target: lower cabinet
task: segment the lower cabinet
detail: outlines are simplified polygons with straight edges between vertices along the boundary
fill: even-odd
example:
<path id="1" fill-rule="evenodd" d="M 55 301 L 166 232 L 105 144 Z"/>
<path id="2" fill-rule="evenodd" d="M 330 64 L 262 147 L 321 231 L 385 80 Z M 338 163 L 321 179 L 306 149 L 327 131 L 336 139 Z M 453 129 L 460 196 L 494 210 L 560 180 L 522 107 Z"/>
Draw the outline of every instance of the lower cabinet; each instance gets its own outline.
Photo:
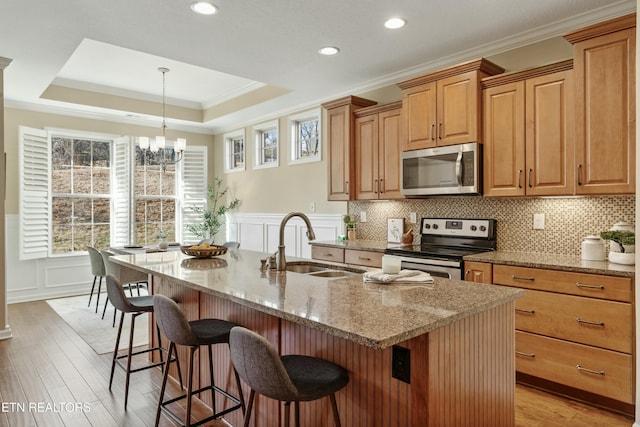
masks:
<path id="1" fill-rule="evenodd" d="M 320 246 L 312 245 L 312 259 L 349 264 L 368 267 L 381 268 L 383 252 L 344 248 L 339 248 L 324 246 Z"/>
<path id="2" fill-rule="evenodd" d="M 516 371 L 529 378 L 545 380 L 542 386 L 552 391 L 557 391 L 625 412 L 630 412 L 635 402 L 634 369 L 635 341 L 633 295 L 631 278 L 523 267 L 474 262 L 465 262 L 465 279 L 516 287 L 525 289 L 525 296 L 516 301 L 516 322 Z M 556 384 L 567 387 L 559 390 L 551 384 Z M 600 396 L 613 400 L 606 401 L 595 397 Z"/>

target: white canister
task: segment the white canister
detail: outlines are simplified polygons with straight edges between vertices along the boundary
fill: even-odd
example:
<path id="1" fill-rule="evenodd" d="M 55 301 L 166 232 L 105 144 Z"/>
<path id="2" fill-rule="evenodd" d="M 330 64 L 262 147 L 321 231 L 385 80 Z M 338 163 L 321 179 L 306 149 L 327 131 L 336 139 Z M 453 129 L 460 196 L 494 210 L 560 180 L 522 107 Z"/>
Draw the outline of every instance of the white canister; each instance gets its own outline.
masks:
<path id="1" fill-rule="evenodd" d="M 597 261 L 605 261 L 605 243 L 599 236 L 595 235 L 589 235 L 582 241 L 582 254 L 581 258 L 584 260 Z"/>
<path id="2" fill-rule="evenodd" d="M 382 267 L 383 273 L 388 274 L 398 274 L 401 269 L 401 259 L 397 257 L 389 255 L 382 255 Z"/>

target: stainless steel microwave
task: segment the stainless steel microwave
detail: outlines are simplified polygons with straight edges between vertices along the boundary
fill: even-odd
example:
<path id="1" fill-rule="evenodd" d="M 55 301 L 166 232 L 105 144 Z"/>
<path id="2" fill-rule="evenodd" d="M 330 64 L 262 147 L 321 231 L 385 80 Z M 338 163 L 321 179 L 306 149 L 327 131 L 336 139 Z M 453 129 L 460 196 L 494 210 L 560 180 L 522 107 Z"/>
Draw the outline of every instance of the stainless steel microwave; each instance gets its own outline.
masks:
<path id="1" fill-rule="evenodd" d="M 437 195 L 477 195 L 482 193 L 482 160 L 481 143 L 470 143 L 417 150 L 403 152 L 401 165 L 402 175 L 402 194 L 407 197 L 415 197 Z"/>

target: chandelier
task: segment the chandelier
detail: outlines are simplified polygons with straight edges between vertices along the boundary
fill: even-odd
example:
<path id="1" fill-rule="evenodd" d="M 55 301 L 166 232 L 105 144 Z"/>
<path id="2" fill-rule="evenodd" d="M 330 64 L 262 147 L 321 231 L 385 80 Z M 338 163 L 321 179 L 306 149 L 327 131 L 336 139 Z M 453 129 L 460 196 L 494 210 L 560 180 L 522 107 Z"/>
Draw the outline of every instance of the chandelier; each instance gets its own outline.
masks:
<path id="1" fill-rule="evenodd" d="M 177 138 L 174 147 L 174 151 L 175 155 L 169 156 L 166 151 L 166 140 L 165 135 L 167 126 L 166 121 L 165 83 L 165 74 L 171 70 L 164 67 L 159 67 L 158 69 L 162 74 L 162 136 L 156 136 L 155 139 L 150 141 L 148 137 L 139 137 L 139 145 L 143 153 L 143 160 L 146 161 L 146 157 L 147 150 L 154 154 L 160 152 L 160 156 L 156 156 L 160 164 L 162 172 L 166 172 L 167 165 L 179 163 L 182 160 L 184 151 L 186 148 L 186 138 Z"/>

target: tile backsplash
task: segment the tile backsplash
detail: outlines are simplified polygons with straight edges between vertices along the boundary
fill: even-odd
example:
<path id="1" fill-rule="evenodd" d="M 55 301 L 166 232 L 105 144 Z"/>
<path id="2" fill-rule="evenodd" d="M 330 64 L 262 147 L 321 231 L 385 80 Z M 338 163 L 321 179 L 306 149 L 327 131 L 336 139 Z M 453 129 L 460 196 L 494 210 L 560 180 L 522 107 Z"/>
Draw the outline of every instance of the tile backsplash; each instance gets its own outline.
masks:
<path id="1" fill-rule="evenodd" d="M 484 218 L 497 219 L 497 249 L 504 251 L 580 255 L 580 245 L 585 236 L 609 229 L 615 222 L 624 221 L 635 226 L 635 195 L 623 195 L 621 196 L 600 196 L 557 198 L 517 198 L 451 197 L 372 202 L 349 202 L 348 210 L 350 216 L 358 221 L 357 234 L 359 239 L 387 241 L 387 218 L 404 218 L 405 229 L 414 228 L 414 243 L 420 242 L 418 230 L 421 217 Z M 533 229 L 533 215 L 539 213 L 545 214 L 545 229 Z M 408 223 L 412 212 L 417 214 L 417 224 Z M 361 212 L 366 212 L 366 222 L 360 222 Z"/>

